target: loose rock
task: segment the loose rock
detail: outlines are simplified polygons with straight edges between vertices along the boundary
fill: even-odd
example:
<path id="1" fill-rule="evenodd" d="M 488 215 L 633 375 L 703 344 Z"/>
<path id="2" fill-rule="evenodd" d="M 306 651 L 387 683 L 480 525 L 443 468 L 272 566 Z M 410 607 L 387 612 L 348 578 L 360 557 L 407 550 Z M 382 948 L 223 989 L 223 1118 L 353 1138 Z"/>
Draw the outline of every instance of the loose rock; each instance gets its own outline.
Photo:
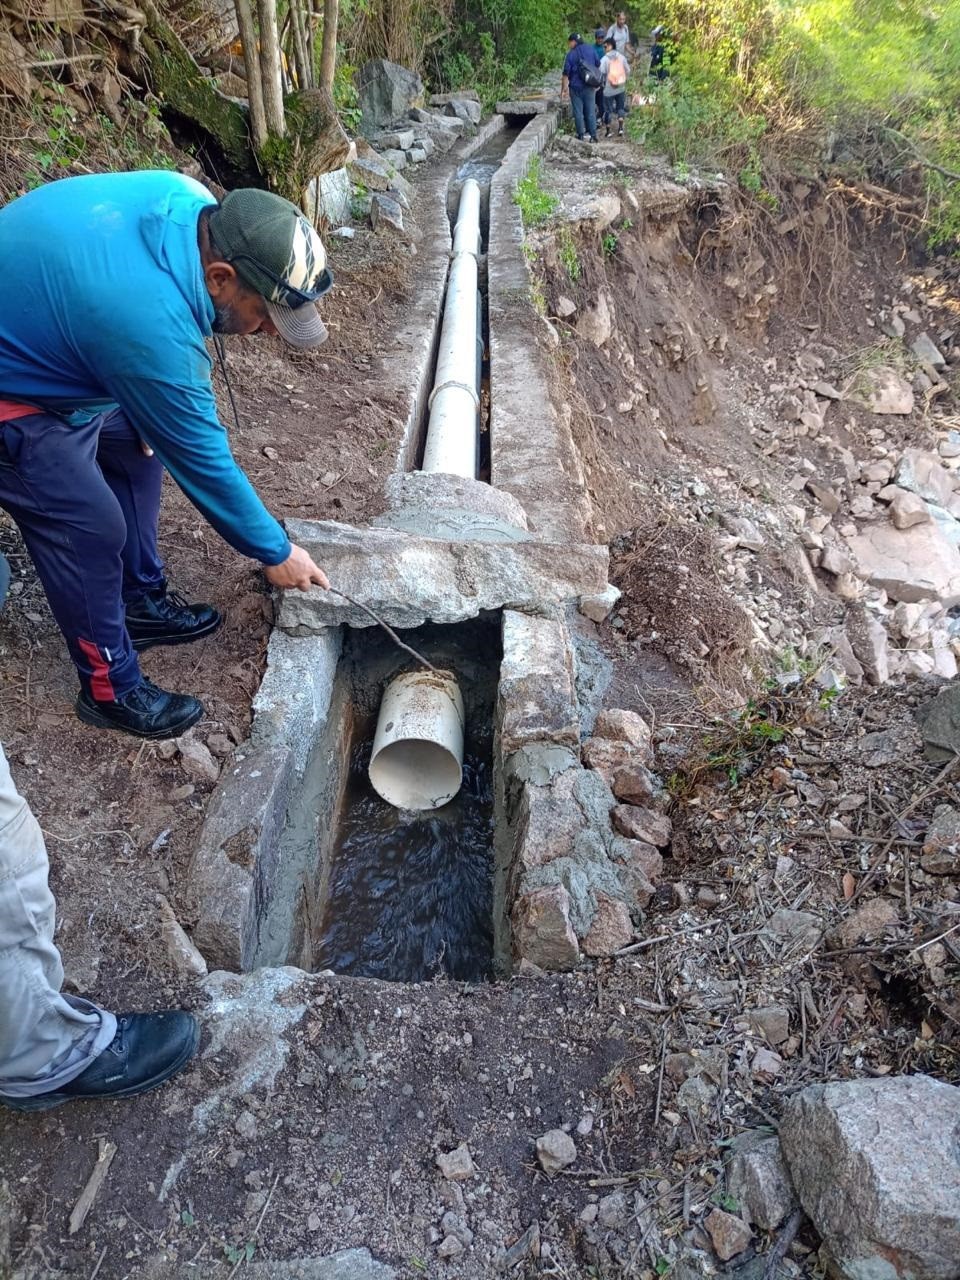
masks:
<path id="1" fill-rule="evenodd" d="M 570 1135 L 559 1128 L 547 1132 L 537 1139 L 536 1144 L 537 1158 L 544 1171 L 552 1176 L 575 1162 L 577 1155 L 576 1147 Z"/>
<path id="2" fill-rule="evenodd" d="M 760 1137 L 745 1142 L 742 1138 L 737 1145 L 737 1150 L 727 1167 L 726 1182 L 727 1191 L 737 1202 L 744 1219 L 766 1231 L 775 1230 L 796 1207 L 797 1200 L 777 1137 Z"/>
<path id="3" fill-rule="evenodd" d="M 707 1217 L 704 1224 L 709 1234 L 715 1250 L 721 1260 L 728 1261 L 746 1248 L 752 1238 L 752 1232 L 749 1226 L 739 1218 L 716 1207 Z"/>
<path id="4" fill-rule="evenodd" d="M 956 1280 L 960 1255 L 960 1173 L 956 1137 L 960 1123 L 960 1089 L 919 1075 L 809 1086 L 789 1102 L 779 1130 L 784 1154 L 801 1203 L 820 1236 L 833 1273 L 845 1280 Z"/>
<path id="5" fill-rule="evenodd" d="M 469 1180 L 477 1171 L 467 1144 L 462 1143 L 449 1153 L 441 1153 L 436 1156 L 436 1163 L 442 1174 L 448 1181 L 459 1182 Z"/>

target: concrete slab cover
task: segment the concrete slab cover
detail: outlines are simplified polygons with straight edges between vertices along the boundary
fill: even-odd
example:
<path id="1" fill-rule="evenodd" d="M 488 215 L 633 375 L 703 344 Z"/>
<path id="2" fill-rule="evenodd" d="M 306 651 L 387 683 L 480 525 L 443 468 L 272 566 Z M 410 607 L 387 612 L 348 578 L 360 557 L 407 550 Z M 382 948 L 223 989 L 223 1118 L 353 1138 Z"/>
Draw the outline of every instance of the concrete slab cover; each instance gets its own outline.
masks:
<path id="1" fill-rule="evenodd" d="M 373 610 L 392 626 L 415 627 L 429 620 L 447 624 L 478 616 L 481 611 L 509 608 L 535 610 L 602 590 L 607 580 L 608 554 L 606 547 L 529 542 L 519 543 L 446 542 L 383 529 L 359 529 L 333 522 L 289 521 L 287 533 L 325 569 L 333 585 Z M 359 627 L 374 625 L 367 613 L 318 588 L 307 593 L 285 592 L 281 601 L 279 627 L 299 635 L 341 623 Z"/>

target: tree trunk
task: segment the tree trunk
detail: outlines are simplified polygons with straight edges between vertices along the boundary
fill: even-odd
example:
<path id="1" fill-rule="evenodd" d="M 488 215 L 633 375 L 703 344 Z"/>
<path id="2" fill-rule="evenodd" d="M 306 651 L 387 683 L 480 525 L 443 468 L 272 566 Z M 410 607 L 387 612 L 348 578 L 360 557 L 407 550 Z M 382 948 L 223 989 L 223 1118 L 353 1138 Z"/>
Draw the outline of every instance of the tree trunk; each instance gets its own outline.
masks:
<path id="1" fill-rule="evenodd" d="M 324 0 L 324 13 L 319 88 L 332 95 L 335 73 L 337 33 L 339 12 L 339 0 Z"/>
<path id="2" fill-rule="evenodd" d="M 281 62 L 276 0 L 257 0 L 260 41 L 260 63 L 267 131 L 277 137 L 284 137 L 285 131 Z"/>
<path id="3" fill-rule="evenodd" d="M 267 140 L 267 127 L 257 47 L 257 37 L 250 0 L 234 0 L 243 52 L 250 117 L 250 126 L 252 139 L 255 151 L 259 151 Z"/>
<path id="4" fill-rule="evenodd" d="M 228 171 L 221 172 L 221 181 L 247 183 L 256 178 L 257 169 L 251 149 L 247 112 L 234 100 L 219 92 L 197 63 L 162 15 L 153 0 L 141 0 L 147 23 L 141 37 L 140 46 L 148 67 L 150 84 L 157 97 L 172 111 L 196 124 L 210 140 L 208 159 L 221 171 L 225 161 Z"/>
<path id="5" fill-rule="evenodd" d="M 287 135 L 279 148 L 270 147 L 261 157 L 270 187 L 296 204 L 300 204 L 309 182 L 318 175 L 342 167 L 349 153 L 350 141 L 340 122 L 330 94 L 318 89 L 293 93 L 286 99 Z"/>
<path id="6" fill-rule="evenodd" d="M 303 15 L 297 0 L 290 0 L 291 27 L 295 57 L 295 61 L 300 89 L 308 90 L 313 88 L 313 69 L 308 58 Z"/>

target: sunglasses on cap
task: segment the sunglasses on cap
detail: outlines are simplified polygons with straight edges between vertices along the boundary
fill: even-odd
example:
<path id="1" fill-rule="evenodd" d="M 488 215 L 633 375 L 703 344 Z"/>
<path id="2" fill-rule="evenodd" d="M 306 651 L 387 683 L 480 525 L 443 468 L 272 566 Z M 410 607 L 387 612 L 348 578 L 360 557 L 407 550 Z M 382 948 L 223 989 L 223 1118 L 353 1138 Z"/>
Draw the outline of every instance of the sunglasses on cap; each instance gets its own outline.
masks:
<path id="1" fill-rule="evenodd" d="M 329 291 L 335 280 L 329 268 L 325 267 L 317 278 L 314 288 L 309 291 L 299 290 L 264 267 L 262 263 L 251 255 L 240 253 L 233 256 L 227 260 L 230 265 L 243 261 L 250 263 L 264 276 L 269 279 L 279 292 L 277 299 L 271 299 L 275 304 L 294 309 L 310 303 L 315 303 Z"/>

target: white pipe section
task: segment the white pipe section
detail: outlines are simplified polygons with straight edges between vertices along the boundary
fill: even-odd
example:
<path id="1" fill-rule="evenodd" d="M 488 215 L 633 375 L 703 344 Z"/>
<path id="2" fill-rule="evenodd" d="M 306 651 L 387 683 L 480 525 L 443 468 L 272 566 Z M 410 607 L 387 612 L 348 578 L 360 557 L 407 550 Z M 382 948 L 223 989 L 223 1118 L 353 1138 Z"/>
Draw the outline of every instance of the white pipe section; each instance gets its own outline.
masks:
<path id="1" fill-rule="evenodd" d="M 452 474 L 476 478 L 478 455 L 479 380 L 477 367 L 478 321 L 478 256 L 481 243 L 480 220 L 480 187 L 474 179 L 467 179 L 463 184 L 454 236 L 453 253 L 447 288 L 434 385 L 429 402 L 430 412 L 422 471 Z"/>
<path id="2" fill-rule="evenodd" d="M 469 253 L 475 256 L 479 255 L 481 244 L 480 221 L 480 187 L 475 179 L 467 179 L 463 183 L 453 241 L 453 254 Z"/>
<path id="3" fill-rule="evenodd" d="M 452 800 L 461 787 L 464 731 L 464 705 L 456 678 L 449 672 L 419 670 L 398 675 L 388 686 L 382 700 L 376 728 L 368 774 L 374 789 L 388 803 L 405 810 L 429 810 L 438 808 Z"/>

